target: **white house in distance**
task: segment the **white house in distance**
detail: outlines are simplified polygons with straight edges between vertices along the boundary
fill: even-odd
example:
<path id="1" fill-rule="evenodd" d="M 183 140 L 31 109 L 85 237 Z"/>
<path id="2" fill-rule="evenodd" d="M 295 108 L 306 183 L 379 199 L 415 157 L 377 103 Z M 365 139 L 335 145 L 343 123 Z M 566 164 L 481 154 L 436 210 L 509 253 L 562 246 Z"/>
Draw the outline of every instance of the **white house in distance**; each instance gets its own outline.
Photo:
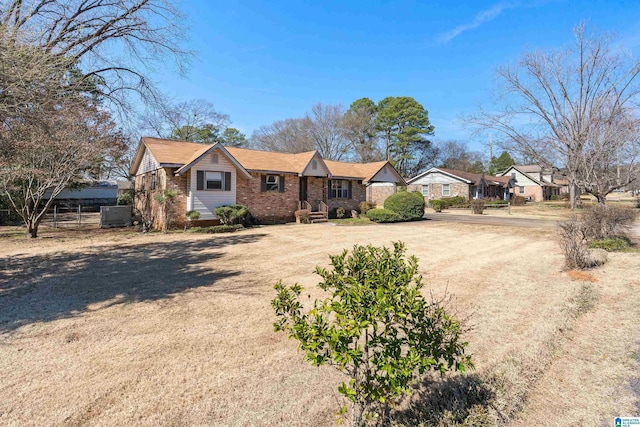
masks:
<path id="1" fill-rule="evenodd" d="M 508 176 L 497 177 L 443 168 L 432 168 L 407 181 L 409 191 L 418 191 L 422 193 L 426 200 L 447 198 L 459 196 L 468 199 L 496 198 L 498 199 L 509 200 L 510 196 L 510 190 L 513 186 L 512 178 Z"/>
<path id="2" fill-rule="evenodd" d="M 568 183 L 565 177 L 560 174 L 557 169 L 551 168 L 544 168 L 539 165 L 513 165 L 498 175 L 511 177 L 514 181 L 514 194 L 524 197 L 531 201 L 538 201 L 549 200 L 552 196 L 556 196 L 562 193 L 568 193 Z"/>

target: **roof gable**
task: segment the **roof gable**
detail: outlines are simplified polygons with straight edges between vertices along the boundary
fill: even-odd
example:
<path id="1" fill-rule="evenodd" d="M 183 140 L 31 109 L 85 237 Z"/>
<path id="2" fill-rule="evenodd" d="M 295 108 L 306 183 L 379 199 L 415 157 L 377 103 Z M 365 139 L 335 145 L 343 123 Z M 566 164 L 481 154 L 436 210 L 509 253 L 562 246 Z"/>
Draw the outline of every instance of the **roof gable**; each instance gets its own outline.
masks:
<path id="1" fill-rule="evenodd" d="M 196 164 L 203 158 L 214 151 L 219 151 L 242 173 L 248 178 L 252 177 L 249 172 L 219 143 L 216 143 L 210 146 L 206 146 L 202 149 L 194 153 L 187 163 L 178 169 L 175 174 L 177 175 L 181 175 L 187 171 Z"/>

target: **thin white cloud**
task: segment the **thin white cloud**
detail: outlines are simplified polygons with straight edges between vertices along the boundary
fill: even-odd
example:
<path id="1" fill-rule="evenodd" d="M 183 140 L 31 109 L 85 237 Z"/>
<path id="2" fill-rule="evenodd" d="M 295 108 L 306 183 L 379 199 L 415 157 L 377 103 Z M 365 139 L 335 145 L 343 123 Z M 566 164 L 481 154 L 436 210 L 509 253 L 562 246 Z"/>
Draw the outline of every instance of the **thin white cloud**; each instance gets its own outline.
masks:
<path id="1" fill-rule="evenodd" d="M 519 4 L 511 3 L 506 3 L 500 2 L 487 9 L 482 11 L 475 15 L 474 19 L 470 22 L 460 25 L 448 31 L 438 34 L 437 39 L 438 43 L 445 44 L 449 42 L 459 35 L 466 31 L 474 29 L 487 22 L 491 21 L 500 15 L 503 11 L 517 7 Z"/>

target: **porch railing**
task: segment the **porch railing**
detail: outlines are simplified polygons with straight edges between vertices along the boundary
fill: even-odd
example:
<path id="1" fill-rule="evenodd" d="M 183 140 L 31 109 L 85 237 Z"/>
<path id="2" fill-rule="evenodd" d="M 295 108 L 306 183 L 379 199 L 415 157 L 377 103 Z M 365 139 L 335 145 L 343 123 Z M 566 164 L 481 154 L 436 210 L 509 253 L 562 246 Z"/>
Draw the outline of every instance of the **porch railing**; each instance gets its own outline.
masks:
<path id="1" fill-rule="evenodd" d="M 310 203 L 307 201 L 299 201 L 298 204 L 299 210 L 303 210 L 303 209 L 307 210 L 312 211 L 312 207 Z"/>
<path id="2" fill-rule="evenodd" d="M 329 210 L 328 205 L 322 201 L 320 201 L 319 204 L 319 210 L 324 213 L 327 217 L 328 219 Z"/>

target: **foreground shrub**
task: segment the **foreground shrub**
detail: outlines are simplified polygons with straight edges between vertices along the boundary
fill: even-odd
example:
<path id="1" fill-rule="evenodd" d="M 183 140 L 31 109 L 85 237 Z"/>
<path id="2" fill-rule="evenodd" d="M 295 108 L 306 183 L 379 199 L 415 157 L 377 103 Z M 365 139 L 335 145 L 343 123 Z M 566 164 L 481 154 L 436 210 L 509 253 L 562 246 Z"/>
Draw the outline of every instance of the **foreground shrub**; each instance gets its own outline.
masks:
<path id="1" fill-rule="evenodd" d="M 637 216 L 637 212 L 632 208 L 598 204 L 589 211 L 584 214 L 582 220 L 585 235 L 589 240 L 598 239 L 606 239 L 619 236 L 625 236 L 633 224 Z"/>
<path id="2" fill-rule="evenodd" d="M 560 239 L 560 246 L 565 257 L 565 264 L 568 269 L 582 269 L 595 267 L 606 263 L 606 252 L 598 249 L 589 250 L 589 239 L 585 230 L 585 225 L 576 215 L 572 219 L 559 223 L 558 227 Z"/>
<path id="3" fill-rule="evenodd" d="M 346 212 L 344 208 L 340 207 L 338 207 L 335 212 L 336 212 L 336 217 L 339 218 L 343 218 Z"/>
<path id="4" fill-rule="evenodd" d="M 351 378 L 338 387 L 338 392 L 352 403 L 352 426 L 360 426 L 367 417 L 378 417 L 379 424 L 390 425 L 389 413 L 400 397 L 409 392 L 419 375 L 431 370 L 443 373 L 449 370 L 460 371 L 473 366 L 470 357 L 463 353 L 467 344 L 461 337 L 462 329 L 458 321 L 448 314 L 441 302 L 427 301 L 420 291 L 423 287 L 416 257 L 405 258 L 405 246 L 400 242 L 396 242 L 393 249 L 355 245 L 351 253 L 345 250 L 341 255 L 331 256 L 332 269 L 317 267 L 315 271 L 322 279 L 319 287 L 330 294 L 325 300 L 315 300 L 312 310 L 305 312 L 300 298 L 303 288 L 296 284 L 289 287 L 279 282 L 275 286 L 278 295 L 271 302 L 278 320 L 274 323 L 275 331 L 284 331 L 297 341 L 307 360 L 315 366 L 331 364 Z M 344 405 L 338 414 L 342 415 L 347 411 Z"/>
<path id="5" fill-rule="evenodd" d="M 441 212 L 445 209 L 447 208 L 447 203 L 443 200 L 438 199 L 434 199 L 429 202 L 431 207 L 433 208 L 435 212 Z"/>
<path id="6" fill-rule="evenodd" d="M 237 205 L 230 205 L 219 207 L 214 209 L 214 214 L 219 218 L 223 225 L 233 225 L 240 224 L 244 226 L 249 226 L 252 222 L 252 218 L 247 206 Z"/>
<path id="7" fill-rule="evenodd" d="M 622 251 L 629 248 L 632 245 L 629 239 L 625 237 L 610 237 L 612 238 L 600 239 L 594 240 L 589 243 L 589 248 L 596 248 L 603 249 L 608 252 Z"/>
<path id="8" fill-rule="evenodd" d="M 245 228 L 241 225 L 238 224 L 234 225 L 222 225 L 207 227 L 193 227 L 187 230 L 187 232 L 192 233 L 203 233 L 212 234 L 233 232 Z"/>
<path id="9" fill-rule="evenodd" d="M 397 213 L 402 219 L 408 221 L 421 219 L 424 215 L 425 203 L 424 198 L 421 193 L 415 192 L 400 191 L 386 198 L 384 204 L 384 208 Z"/>
<path id="10" fill-rule="evenodd" d="M 309 224 L 310 222 L 310 216 L 311 214 L 310 210 L 306 209 L 302 209 L 300 210 L 296 210 L 294 214 L 296 218 L 296 222 L 304 224 Z"/>
<path id="11" fill-rule="evenodd" d="M 472 210 L 474 214 L 483 214 L 483 213 L 485 206 L 485 201 L 482 199 L 475 199 L 470 202 L 470 203 Z"/>
<path id="12" fill-rule="evenodd" d="M 376 208 L 376 204 L 372 202 L 364 201 L 359 204 L 360 212 L 360 213 L 364 215 L 368 210 Z"/>
<path id="13" fill-rule="evenodd" d="M 392 211 L 385 209 L 375 209 L 371 209 L 365 214 L 370 220 L 375 222 L 382 223 L 397 222 L 402 221 L 402 218 L 396 213 Z"/>

